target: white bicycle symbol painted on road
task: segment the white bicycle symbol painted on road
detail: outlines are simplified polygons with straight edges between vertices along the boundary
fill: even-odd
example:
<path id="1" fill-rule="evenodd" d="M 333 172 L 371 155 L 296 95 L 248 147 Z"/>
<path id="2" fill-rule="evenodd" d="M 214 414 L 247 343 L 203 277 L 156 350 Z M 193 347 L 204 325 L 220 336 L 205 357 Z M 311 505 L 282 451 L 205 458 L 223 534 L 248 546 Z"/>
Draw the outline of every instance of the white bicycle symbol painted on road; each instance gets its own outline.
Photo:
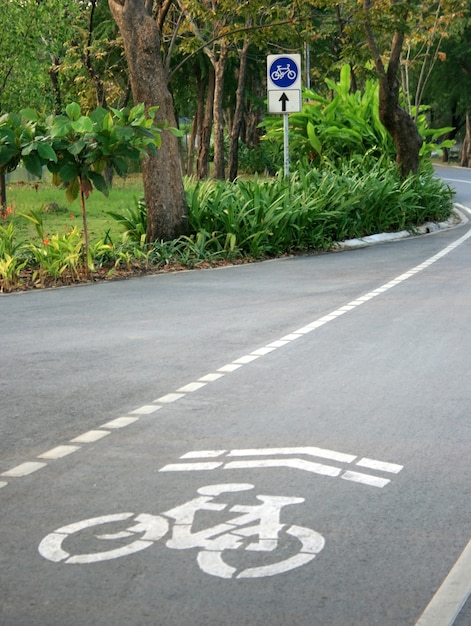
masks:
<path id="1" fill-rule="evenodd" d="M 202 572 L 223 578 L 256 578 L 275 575 L 292 570 L 308 563 L 323 549 L 325 542 L 323 536 L 312 529 L 280 522 L 281 511 L 284 506 L 303 503 L 305 498 L 264 495 L 256 495 L 259 505 L 235 505 L 231 507 L 226 503 L 213 501 L 221 494 L 252 490 L 255 486 L 247 483 L 227 483 L 204 486 L 197 490 L 199 496 L 160 515 L 138 514 L 127 512 L 86 519 L 60 528 L 47 535 L 39 544 L 39 552 L 45 558 L 56 563 L 87 564 L 123 557 L 148 548 L 161 539 L 171 530 L 170 538 L 165 542 L 168 548 L 179 550 L 198 548 L 197 562 Z M 64 544 L 73 542 L 77 534 L 87 529 L 118 522 L 129 522 L 125 530 L 108 533 L 93 534 L 92 539 L 117 542 L 122 545 L 103 551 L 73 554 L 66 551 Z M 269 563 L 249 567 L 229 565 L 228 561 L 235 551 L 246 551 L 254 553 L 275 553 L 278 547 L 283 557 L 286 553 L 285 543 L 292 544 L 294 539 L 296 546 L 291 556 L 279 560 L 272 558 Z M 197 512 L 219 512 L 224 511 L 239 514 L 227 521 L 198 530 L 194 529 Z"/>

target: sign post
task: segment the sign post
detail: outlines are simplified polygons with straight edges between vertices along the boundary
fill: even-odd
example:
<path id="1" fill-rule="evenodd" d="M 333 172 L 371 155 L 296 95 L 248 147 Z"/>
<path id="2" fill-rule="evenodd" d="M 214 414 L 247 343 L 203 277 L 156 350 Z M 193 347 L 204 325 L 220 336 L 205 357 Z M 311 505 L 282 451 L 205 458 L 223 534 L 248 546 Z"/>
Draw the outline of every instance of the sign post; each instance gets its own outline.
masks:
<path id="1" fill-rule="evenodd" d="M 267 81 L 268 103 L 268 112 L 274 114 L 283 114 L 284 142 L 284 172 L 286 177 L 289 177 L 289 133 L 288 114 L 294 112 L 300 112 L 302 108 L 301 81 L 301 56 L 298 54 L 291 54 L 287 55 L 268 55 L 267 60 Z"/>

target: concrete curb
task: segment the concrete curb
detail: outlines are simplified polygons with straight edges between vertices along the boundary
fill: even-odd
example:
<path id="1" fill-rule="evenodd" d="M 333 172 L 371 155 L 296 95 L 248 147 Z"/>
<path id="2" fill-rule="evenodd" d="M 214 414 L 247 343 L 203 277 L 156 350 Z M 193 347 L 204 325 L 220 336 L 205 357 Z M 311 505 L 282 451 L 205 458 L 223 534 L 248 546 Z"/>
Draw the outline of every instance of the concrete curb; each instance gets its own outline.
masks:
<path id="1" fill-rule="evenodd" d="M 469 222 L 469 218 L 463 211 L 469 212 L 469 209 L 463 205 L 455 203 L 453 212 L 449 219 L 443 222 L 427 222 L 411 231 L 405 230 L 393 233 L 383 233 L 366 236 L 362 238 L 352 239 L 338 243 L 335 249 L 352 249 L 364 247 L 381 243 L 385 243 L 389 242 L 417 236 L 431 234 L 439 231 L 451 229 L 465 224 Z"/>

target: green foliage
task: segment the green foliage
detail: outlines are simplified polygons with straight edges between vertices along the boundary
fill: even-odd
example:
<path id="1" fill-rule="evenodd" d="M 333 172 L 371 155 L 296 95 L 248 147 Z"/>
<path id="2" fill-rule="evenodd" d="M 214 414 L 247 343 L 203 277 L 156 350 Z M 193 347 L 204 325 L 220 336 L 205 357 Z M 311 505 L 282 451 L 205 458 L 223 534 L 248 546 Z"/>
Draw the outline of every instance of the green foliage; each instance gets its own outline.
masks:
<path id="1" fill-rule="evenodd" d="M 110 276 L 119 271 L 149 270 L 167 266 L 190 267 L 244 257 L 261 258 L 305 251 L 331 249 L 337 242 L 380 232 L 410 230 L 427 221 L 442 221 L 450 215 L 453 193 L 441 180 L 436 178 L 431 167 L 425 169 L 418 175 L 401 180 L 395 167 L 386 159 L 380 161 L 357 158 L 348 163 L 300 170 L 288 180 L 281 176 L 269 179 L 256 179 L 227 184 L 220 181 L 185 181 L 192 235 L 171 241 L 148 244 L 137 235 L 144 232 L 142 202 L 136 203 L 135 208 L 115 216 L 126 231 L 116 243 L 108 236 L 90 246 L 88 264 L 92 271 L 104 270 Z M 47 235 L 43 223 L 44 214 L 39 211 L 32 211 L 17 218 L 25 219 L 35 226 L 37 239 L 19 243 L 13 222 L 0 226 L 0 280 L 4 291 L 20 287 L 23 280 L 42 285 L 80 280 L 83 240 L 76 228 L 62 234 Z M 24 269 L 28 269 L 27 278 L 21 278 Z"/>
<path id="2" fill-rule="evenodd" d="M 288 181 L 281 177 L 265 181 L 256 180 L 225 185 L 216 181 L 187 184 L 187 196 L 190 209 L 190 225 L 195 232 L 211 233 L 210 243 L 213 250 L 227 250 L 254 257 L 277 255 L 295 251 L 330 248 L 335 242 L 379 232 L 412 229 L 415 225 L 431 220 L 443 220 L 451 213 L 452 193 L 430 171 L 401 181 L 394 166 L 386 161 L 382 163 L 367 159 L 344 163 L 341 167 L 301 170 Z"/>
<path id="3" fill-rule="evenodd" d="M 372 79 L 367 80 L 362 91 L 351 92 L 351 71 L 349 65 L 344 65 L 341 70 L 339 83 L 326 78 L 325 82 L 332 95 L 330 100 L 312 91 L 305 90 L 303 109 L 301 113 L 290 114 L 290 151 L 294 162 L 308 162 L 316 166 L 326 162 L 341 162 L 366 155 L 381 159 L 389 158 L 392 162 L 395 157 L 395 147 L 391 137 L 379 119 L 379 105 L 378 82 Z M 451 128 L 428 129 L 426 111 L 424 107 L 418 117 L 418 129 L 424 141 L 420 156 L 429 156 L 432 151 L 437 149 L 436 141 Z M 282 142 L 283 127 L 282 120 L 278 116 L 265 119 L 263 124 L 266 129 L 265 141 Z M 448 142 L 441 147 L 449 147 L 453 142 Z"/>
<path id="4" fill-rule="evenodd" d="M 107 214 L 117 221 L 124 229 L 128 239 L 133 242 L 138 243 L 145 243 L 147 224 L 147 215 L 145 202 L 142 200 L 134 200 L 134 208 L 127 208 L 121 213 L 108 211 Z"/>
<path id="5" fill-rule="evenodd" d="M 52 115 L 44 118 L 31 109 L 22 111 L 19 115 L 6 114 L 0 118 L 0 171 L 10 171 L 16 167 L 21 159 L 27 170 L 40 178 L 45 165 L 52 174 L 54 184 L 66 184 L 66 196 L 71 202 L 80 195 L 85 243 L 84 254 L 88 258 L 88 234 L 85 202 L 94 188 L 108 196 L 109 188 L 104 174 L 106 167 L 114 170 L 121 176 L 126 175 L 130 162 L 148 154 L 155 153 L 161 142 L 160 132 L 162 127 L 154 124 L 154 117 L 158 107 L 151 107 L 146 111 L 143 103 L 129 109 L 112 109 L 108 111 L 98 106 L 89 116 L 83 115 L 78 103 L 70 103 L 66 108 L 64 115 Z"/>

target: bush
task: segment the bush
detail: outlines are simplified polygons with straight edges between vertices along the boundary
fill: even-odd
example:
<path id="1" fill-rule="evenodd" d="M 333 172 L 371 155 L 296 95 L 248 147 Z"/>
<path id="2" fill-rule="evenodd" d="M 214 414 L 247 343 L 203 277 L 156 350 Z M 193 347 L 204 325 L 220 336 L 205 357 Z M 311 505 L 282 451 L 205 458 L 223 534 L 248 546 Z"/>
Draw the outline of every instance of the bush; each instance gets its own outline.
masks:
<path id="1" fill-rule="evenodd" d="M 394 165 L 386 158 L 379 160 L 357 157 L 338 166 L 326 161 L 322 169 L 301 169 L 288 180 L 282 176 L 229 183 L 214 180 L 198 181 L 188 178 L 185 182 L 192 235 L 168 242 L 145 243 L 145 205 L 140 201 L 124 215 L 116 213 L 113 217 L 126 229 L 120 241 L 114 243 L 109 236 L 89 249 L 88 267 L 102 278 L 118 272 L 146 271 L 167 265 L 191 267 L 240 257 L 261 258 L 304 251 L 329 249 L 340 241 L 376 233 L 409 229 L 428 221 L 442 221 L 451 214 L 453 193 L 441 180 L 436 178 L 430 165 L 418 175 L 401 180 Z M 0 290 L 6 291 L 32 285 L 39 286 L 83 280 L 83 238 L 75 228 L 63 235 L 45 235 L 41 212 L 32 212 L 22 216 L 35 225 L 37 236 L 35 241 L 19 242 L 13 222 L 6 219 L 0 227 Z"/>
<path id="2" fill-rule="evenodd" d="M 449 216 L 452 208 L 452 192 L 443 182 L 435 178 L 431 168 L 416 176 L 410 176 L 403 182 L 399 177 L 396 168 L 385 159 L 379 162 L 371 159 L 356 160 L 344 164 L 339 168 L 331 164 L 320 169 L 301 170 L 287 180 L 281 176 L 267 180 L 237 181 L 231 184 L 214 181 L 187 181 L 186 190 L 190 210 L 189 214 L 190 226 L 194 232 L 212 234 L 207 243 L 217 249 L 258 257 L 312 249 L 325 249 L 342 240 L 380 232 L 409 229 L 427 221 L 442 220 Z"/>

